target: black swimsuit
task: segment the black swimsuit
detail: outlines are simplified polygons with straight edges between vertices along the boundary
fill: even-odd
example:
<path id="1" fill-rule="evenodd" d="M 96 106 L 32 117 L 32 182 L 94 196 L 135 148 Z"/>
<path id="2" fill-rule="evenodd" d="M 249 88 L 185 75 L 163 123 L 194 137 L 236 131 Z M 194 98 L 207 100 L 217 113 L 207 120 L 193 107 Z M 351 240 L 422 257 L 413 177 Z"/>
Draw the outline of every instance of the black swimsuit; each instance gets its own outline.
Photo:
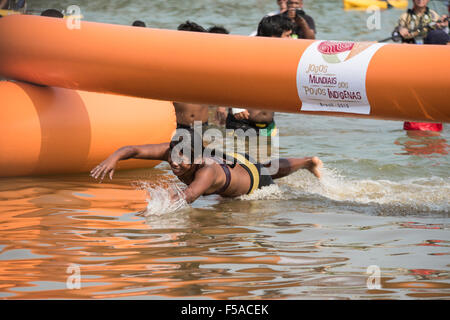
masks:
<path id="1" fill-rule="evenodd" d="M 211 158 L 216 161 L 222 168 L 226 176 L 226 181 L 223 187 L 222 187 L 214 193 L 219 194 L 225 192 L 229 186 L 231 181 L 231 173 L 229 167 L 230 166 L 233 168 L 236 164 L 240 164 L 249 174 L 251 180 L 250 187 L 247 193 L 248 194 L 252 193 L 255 189 L 259 189 L 269 185 L 274 184 L 272 177 L 270 175 L 262 174 L 261 173 L 263 165 L 259 163 L 253 163 L 250 158 L 247 154 L 241 154 L 237 153 L 233 154 L 229 154 L 223 155 L 228 159 L 233 158 L 233 164 L 231 165 L 224 163 L 224 160 L 217 157 Z"/>
<path id="2" fill-rule="evenodd" d="M 218 194 L 222 193 L 229 187 L 231 180 L 231 173 L 229 168 L 227 164 L 221 163 L 218 164 L 222 167 L 222 168 L 226 176 L 226 181 L 223 187 L 216 191 Z"/>

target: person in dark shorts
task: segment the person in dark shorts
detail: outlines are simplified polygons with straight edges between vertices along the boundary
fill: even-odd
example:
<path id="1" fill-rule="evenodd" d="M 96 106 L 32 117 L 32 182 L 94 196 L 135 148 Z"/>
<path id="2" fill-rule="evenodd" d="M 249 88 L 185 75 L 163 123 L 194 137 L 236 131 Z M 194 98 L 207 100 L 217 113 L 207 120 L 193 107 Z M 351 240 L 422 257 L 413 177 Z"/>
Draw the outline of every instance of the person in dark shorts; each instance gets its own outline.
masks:
<path id="1" fill-rule="evenodd" d="M 405 121 L 403 125 L 403 129 L 409 131 L 422 131 L 441 132 L 443 129 L 443 124 L 441 123 L 421 122 L 417 122 Z M 447 45 L 450 40 L 449 34 L 443 30 L 439 29 L 435 29 L 428 32 L 424 39 L 424 45 Z"/>
<path id="2" fill-rule="evenodd" d="M 209 111 L 208 105 L 197 104 L 191 103 L 178 102 L 174 101 L 173 104 L 175 109 L 177 121 L 177 128 L 189 129 L 194 127 L 194 122 L 201 120 L 202 126 L 205 130 L 208 125 Z M 188 20 L 178 26 L 177 30 L 181 31 L 200 32 L 202 33 L 207 32 L 205 28 L 194 22 Z"/>
<path id="3" fill-rule="evenodd" d="M 277 135 L 278 131 L 276 124 L 274 120 L 274 112 L 270 111 L 249 109 L 249 110 L 233 108 L 230 108 L 226 120 L 226 129 L 238 130 L 240 129 L 249 134 L 249 130 L 254 130 L 255 134 L 258 135 L 271 137 Z M 239 115 L 242 117 L 238 120 Z"/>
<path id="4" fill-rule="evenodd" d="M 229 108 L 225 124 L 227 129 L 237 130 L 241 129 L 249 134 L 253 129 L 257 136 L 276 136 L 278 132 L 274 118 L 275 112 L 264 110 L 251 109 Z M 291 36 L 294 26 L 290 19 L 283 15 L 276 15 L 272 16 L 266 16 L 259 23 L 256 36 L 263 37 L 288 38 Z"/>

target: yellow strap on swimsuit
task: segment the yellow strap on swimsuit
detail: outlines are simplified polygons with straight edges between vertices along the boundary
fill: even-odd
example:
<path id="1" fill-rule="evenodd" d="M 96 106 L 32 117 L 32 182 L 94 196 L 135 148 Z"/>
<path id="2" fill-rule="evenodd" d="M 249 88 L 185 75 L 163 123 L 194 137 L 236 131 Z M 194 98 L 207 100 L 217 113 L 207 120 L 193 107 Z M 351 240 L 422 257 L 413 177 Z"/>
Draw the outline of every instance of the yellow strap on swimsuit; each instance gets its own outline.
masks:
<path id="1" fill-rule="evenodd" d="M 234 152 L 233 157 L 237 160 L 241 163 L 241 164 L 245 166 L 249 169 L 253 176 L 253 186 L 252 184 L 250 191 L 247 193 L 249 194 L 253 193 L 255 189 L 257 189 L 259 185 L 259 182 L 260 178 L 258 170 L 255 165 L 251 162 L 244 156 L 240 154 Z"/>

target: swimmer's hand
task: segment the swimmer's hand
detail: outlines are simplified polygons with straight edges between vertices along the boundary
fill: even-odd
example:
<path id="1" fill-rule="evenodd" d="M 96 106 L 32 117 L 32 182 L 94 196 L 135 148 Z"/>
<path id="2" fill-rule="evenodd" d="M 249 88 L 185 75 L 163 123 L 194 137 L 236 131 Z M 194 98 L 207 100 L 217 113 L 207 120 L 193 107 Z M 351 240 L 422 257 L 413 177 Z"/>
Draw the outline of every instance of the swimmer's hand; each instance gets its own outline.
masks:
<path id="1" fill-rule="evenodd" d="M 112 155 L 98 165 L 93 169 L 91 170 L 90 175 L 95 179 L 96 179 L 100 178 L 100 182 L 102 182 L 104 178 L 108 173 L 111 180 L 112 178 L 118 161 L 116 155 Z"/>
<path id="2" fill-rule="evenodd" d="M 398 31 L 399 33 L 402 37 L 402 38 L 407 39 L 411 38 L 412 36 L 407 28 L 403 27 L 400 27 Z"/>

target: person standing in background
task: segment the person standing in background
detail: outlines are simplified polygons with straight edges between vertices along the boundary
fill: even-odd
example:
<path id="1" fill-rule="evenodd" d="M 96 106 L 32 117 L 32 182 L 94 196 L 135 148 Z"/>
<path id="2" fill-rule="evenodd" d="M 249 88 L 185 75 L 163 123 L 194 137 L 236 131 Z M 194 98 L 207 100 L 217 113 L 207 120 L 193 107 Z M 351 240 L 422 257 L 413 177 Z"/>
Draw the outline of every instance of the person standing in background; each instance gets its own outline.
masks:
<path id="1" fill-rule="evenodd" d="M 316 30 L 315 29 L 315 24 L 314 20 L 311 16 L 307 15 L 303 9 L 303 0 L 287 0 L 287 10 L 279 15 L 283 15 L 290 19 L 294 24 L 294 28 L 292 34 L 292 38 L 303 39 L 315 39 Z"/>
<path id="2" fill-rule="evenodd" d="M 277 135 L 278 130 L 275 123 L 274 117 L 275 113 L 273 111 L 252 109 L 230 108 L 226 118 L 226 129 L 236 130 L 241 129 L 246 132 L 253 129 L 257 135 L 266 136 L 273 136 Z M 265 16 L 258 25 L 257 36 L 262 37 L 284 38 L 289 40 L 295 26 L 290 19 L 283 15 L 276 15 L 272 16 Z M 222 107 L 218 112 L 225 113 L 226 109 Z"/>
<path id="3" fill-rule="evenodd" d="M 413 8 L 408 10 L 400 16 L 398 24 L 396 28 L 402 38 L 402 43 L 419 44 L 423 44 L 428 32 L 434 29 L 443 29 L 448 27 L 448 21 L 446 21 L 447 16 L 440 17 L 438 13 L 428 7 L 429 0 L 413 0 Z"/>
<path id="4" fill-rule="evenodd" d="M 177 122 L 177 128 L 189 129 L 194 127 L 194 122 L 201 121 L 204 130 L 208 125 L 209 109 L 207 105 L 180 102 L 174 101 L 173 104 L 175 109 Z M 196 32 L 207 33 L 206 29 L 194 22 L 187 21 L 178 26 L 177 30 L 181 31 Z"/>
<path id="5" fill-rule="evenodd" d="M 439 132 L 443 130 L 443 123 L 415 122 L 404 121 L 403 129 L 409 131 L 414 130 Z M 438 30 L 432 30 L 429 32 L 424 40 L 424 45 L 447 45 L 450 39 L 448 34 L 442 30 L 436 29 Z"/>

